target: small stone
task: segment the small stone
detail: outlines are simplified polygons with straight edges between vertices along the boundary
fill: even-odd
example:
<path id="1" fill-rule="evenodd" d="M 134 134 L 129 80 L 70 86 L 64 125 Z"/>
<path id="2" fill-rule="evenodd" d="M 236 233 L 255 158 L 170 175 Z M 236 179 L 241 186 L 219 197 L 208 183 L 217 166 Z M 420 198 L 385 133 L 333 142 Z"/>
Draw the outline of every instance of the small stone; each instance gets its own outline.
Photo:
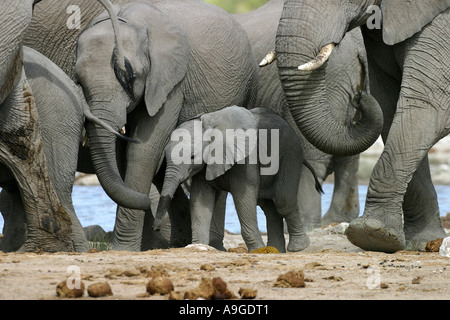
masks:
<path id="1" fill-rule="evenodd" d="M 412 284 L 420 284 L 422 279 L 424 278 L 421 276 L 417 276 L 412 279 Z"/>
<path id="2" fill-rule="evenodd" d="M 163 295 L 168 294 L 174 290 L 174 288 L 173 284 L 169 278 L 165 277 L 155 277 L 148 282 L 146 287 L 147 291 L 148 292 L 152 295 L 159 294 L 159 295 Z"/>
<path id="3" fill-rule="evenodd" d="M 215 267 L 213 265 L 209 264 L 204 264 L 200 266 L 200 269 L 204 271 L 214 271 L 215 269 Z"/>
<path id="4" fill-rule="evenodd" d="M 88 286 L 87 290 L 90 297 L 97 297 L 112 296 L 113 294 L 110 286 L 108 282 L 98 282 L 100 283 L 95 283 Z"/>
<path id="5" fill-rule="evenodd" d="M 227 284 L 219 277 L 211 279 L 207 278 L 202 278 L 202 279 L 198 287 L 192 290 L 186 291 L 184 295 L 184 299 L 195 300 L 199 299 L 199 298 L 208 300 L 213 299 L 232 299 L 236 296 L 227 288 Z"/>
<path id="6" fill-rule="evenodd" d="M 444 239 L 440 238 L 427 242 L 427 243 L 425 247 L 425 251 L 428 252 L 439 252 L 439 249 L 442 244 L 443 240 Z"/>
<path id="7" fill-rule="evenodd" d="M 235 248 L 230 248 L 229 247 L 228 252 L 233 253 L 248 253 L 248 252 L 247 248 L 240 246 Z"/>
<path id="8" fill-rule="evenodd" d="M 257 290 L 253 289 L 245 288 L 240 288 L 238 292 L 242 299 L 254 299 L 257 295 Z"/>
<path id="9" fill-rule="evenodd" d="M 304 274 L 303 270 L 300 270 L 296 271 L 290 271 L 284 274 L 279 275 L 276 282 L 275 281 L 274 287 L 291 288 L 296 288 L 305 287 Z"/>
<path id="10" fill-rule="evenodd" d="M 253 253 L 257 254 L 260 253 L 264 254 L 273 253 L 281 253 L 275 247 L 271 246 L 267 246 L 265 247 L 259 248 L 252 251 L 249 253 Z"/>
<path id="11" fill-rule="evenodd" d="M 56 295 L 61 298 L 75 298 L 82 297 L 84 293 L 85 286 L 83 282 L 79 280 L 79 284 L 76 283 L 72 285 L 75 287 L 70 289 L 67 285 L 67 282 L 71 280 L 65 280 L 63 281 L 57 285 L 56 290 Z"/>
<path id="12" fill-rule="evenodd" d="M 172 291 L 169 295 L 168 299 L 171 300 L 183 300 L 183 296 L 180 292 Z"/>

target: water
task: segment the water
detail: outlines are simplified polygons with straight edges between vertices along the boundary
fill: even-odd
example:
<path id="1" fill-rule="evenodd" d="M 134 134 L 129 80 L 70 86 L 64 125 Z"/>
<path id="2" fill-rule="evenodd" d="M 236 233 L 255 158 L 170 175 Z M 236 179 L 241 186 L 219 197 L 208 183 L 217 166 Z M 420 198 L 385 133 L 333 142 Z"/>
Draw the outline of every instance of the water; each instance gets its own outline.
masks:
<path id="1" fill-rule="evenodd" d="M 101 186 L 81 186 L 75 185 L 73 192 L 73 201 L 75 210 L 80 221 L 83 226 L 95 225 L 99 225 L 106 231 L 113 231 L 115 220 L 116 205 L 104 192 Z M 231 196 L 229 195 L 227 199 L 227 210 L 225 224 L 225 228 L 232 233 L 240 233 L 240 226 Z M 450 186 L 436 186 L 435 188 L 438 195 L 440 209 L 440 213 L 443 217 L 450 211 Z M 333 184 L 324 184 L 323 187 L 325 193 L 322 198 L 322 214 L 325 214 L 330 204 L 333 191 Z M 363 211 L 367 188 L 366 184 L 359 186 L 359 195 L 361 212 Z M 259 227 L 262 232 L 266 232 L 266 225 L 264 213 L 258 206 L 258 219 Z M 0 230 L 3 230 L 3 219 L 0 214 Z"/>

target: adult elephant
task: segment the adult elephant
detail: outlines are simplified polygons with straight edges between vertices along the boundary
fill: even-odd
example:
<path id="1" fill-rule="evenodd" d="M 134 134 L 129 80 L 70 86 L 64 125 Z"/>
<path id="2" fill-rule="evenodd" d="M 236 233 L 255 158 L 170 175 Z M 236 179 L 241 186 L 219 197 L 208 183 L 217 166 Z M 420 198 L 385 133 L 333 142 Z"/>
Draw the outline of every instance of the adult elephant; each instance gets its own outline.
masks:
<path id="1" fill-rule="evenodd" d="M 85 0 L 46 0 L 35 5 L 32 19 L 24 39 L 24 44 L 38 51 L 50 59 L 68 75 L 71 79 L 75 81 L 75 70 L 77 41 L 79 36 L 91 22 L 95 18 L 105 9 L 99 1 Z M 180 246 L 188 244 L 190 240 L 190 230 L 186 230 L 186 221 L 190 221 L 188 198 L 181 188 L 176 192 L 172 207 L 172 211 L 179 213 L 174 224 L 174 230 L 171 234 L 171 246 Z M 144 219 L 144 233 L 141 246 L 143 251 L 155 247 L 151 240 L 154 236 L 152 230 L 153 216 L 151 210 L 147 210 Z M 78 170 L 87 173 L 95 173 L 94 167 L 88 165 L 91 161 L 89 148 L 82 147 L 79 156 L 80 161 Z M 117 160 L 122 176 L 126 168 L 126 141 L 117 141 Z M 135 0 L 116 0 L 115 4 L 122 5 L 127 4 Z M 154 0 L 141 0 L 150 3 L 157 2 Z M 223 209 L 226 203 L 223 199 Z"/>
<path id="2" fill-rule="evenodd" d="M 11 175 L 20 189 L 20 193 L 26 215 L 27 231 L 27 237 L 20 249 L 25 251 L 40 249 L 44 251 L 73 251 L 74 247 L 71 237 L 71 221 L 65 209 L 58 198 L 51 180 L 42 146 L 43 141 L 33 94 L 23 68 L 23 39 L 32 15 L 32 5 L 39 1 L 25 0 L 5 0 L 0 3 L 0 45 L 0 165 L 2 173 L 0 180 L 8 179 Z"/>
<path id="3" fill-rule="evenodd" d="M 71 238 L 75 252 L 86 252 L 89 248 L 88 243 L 73 207 L 72 198 L 72 189 L 78 160 L 79 148 L 83 136 L 84 118 L 82 106 L 87 104 L 83 98 L 82 93 L 68 76 L 46 57 L 31 48 L 24 47 L 24 68 L 34 99 L 39 119 L 43 142 L 43 148 L 50 177 L 57 195 L 70 218 L 72 231 Z M 3 215 L 5 223 L 3 231 L 4 235 L 0 244 L 0 249 L 5 252 L 14 251 L 20 248 L 27 238 L 26 215 L 18 187 L 13 176 L 9 174 L 9 170 L 3 167 L 0 171 L 2 189 L 0 199 L 0 210 Z"/>
<path id="4" fill-rule="evenodd" d="M 300 133 L 289 109 L 278 74 L 277 64 L 273 63 L 261 69 L 258 84 L 257 106 L 269 109 L 279 114 L 290 123 L 302 141 L 305 152 L 305 158 L 314 168 L 321 183 L 334 171 L 335 177 L 335 185 L 331 204 L 326 214 L 321 218 L 321 195 L 313 188 L 314 178 L 309 170 L 303 170 L 299 188 L 298 201 L 300 211 L 305 218 L 305 228 L 309 230 L 335 222 L 350 222 L 359 215 L 358 177 L 359 154 L 351 156 L 335 156 L 320 151 L 307 141 Z M 342 124 L 352 122 L 355 116 L 355 110 L 351 102 L 359 90 L 368 90 L 368 69 L 367 58 L 361 33 L 359 28 L 349 33 L 343 40 L 335 55 L 330 59 L 326 81 L 328 92 L 326 98 L 329 102 L 332 113 Z M 272 0 L 256 10 L 247 13 L 232 15 L 241 24 L 248 34 L 254 54 L 258 62 L 263 60 L 266 54 L 274 49 L 278 24 L 283 10 L 284 0 Z M 315 94 L 312 92 L 307 95 Z"/>
<path id="5" fill-rule="evenodd" d="M 75 73 L 77 80 L 81 85 L 92 112 L 85 113 L 88 120 L 87 129 L 93 163 L 100 181 L 105 191 L 120 207 L 117 212 L 113 248 L 120 250 L 140 250 L 144 220 L 144 212 L 151 206 L 148 194 L 154 177 L 159 167 L 164 148 L 176 126 L 201 113 L 215 111 L 231 105 L 237 105 L 252 108 L 256 94 L 257 66 L 246 33 L 228 13 L 218 7 L 195 0 L 173 1 L 135 2 L 114 9 L 107 5 L 109 14 L 101 14 L 79 36 Z M 116 162 L 115 146 L 118 132 L 127 124 L 130 139 L 138 141 L 127 146 L 127 162 L 124 180 L 120 175 Z"/>
<path id="6" fill-rule="evenodd" d="M 276 45 L 279 73 L 290 108 L 299 127 L 311 143 L 323 150 L 337 154 L 352 154 L 364 150 L 371 141 L 362 139 L 368 128 L 358 125 L 337 126 L 324 95 L 326 89 L 324 83 L 328 66 L 324 63 L 334 47 L 338 48 L 345 34 L 357 26 L 361 26 L 368 55 L 370 70 L 371 91 L 383 108 L 384 124 L 382 135 L 385 144 L 384 151 L 374 169 L 370 180 L 364 215 L 351 223 L 346 233 L 350 241 L 363 249 L 390 252 L 406 248 L 410 242 L 420 243 L 446 236 L 440 222 L 437 198 L 430 175 L 427 153 L 433 144 L 449 133 L 450 121 L 448 89 L 449 85 L 447 61 L 449 61 L 448 31 L 450 1 L 434 0 L 429 1 L 371 0 L 357 1 L 286 0 L 278 28 Z M 313 101 L 304 95 L 314 91 L 321 99 Z"/>

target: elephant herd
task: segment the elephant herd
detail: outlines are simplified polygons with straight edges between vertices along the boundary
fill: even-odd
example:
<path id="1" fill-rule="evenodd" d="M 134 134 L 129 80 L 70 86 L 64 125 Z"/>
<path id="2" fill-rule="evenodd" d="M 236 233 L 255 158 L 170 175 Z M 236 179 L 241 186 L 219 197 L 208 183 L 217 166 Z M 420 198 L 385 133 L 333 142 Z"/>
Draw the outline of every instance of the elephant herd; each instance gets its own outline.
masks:
<path id="1" fill-rule="evenodd" d="M 254 11 L 234 15 L 201 0 L 138 0 L 80 0 L 3 0 L 0 6 L 0 209 L 5 221 L 0 251 L 88 251 L 88 243 L 73 207 L 71 195 L 75 172 L 95 173 L 108 196 L 118 204 L 113 239 L 113 250 L 141 251 L 152 248 L 150 240 L 170 217 L 170 246 L 182 246 L 193 243 L 208 243 L 222 250 L 226 196 L 232 194 L 247 247 L 251 250 L 264 246 L 256 223 L 256 204 L 262 207 L 268 223 L 268 243 L 285 253 L 283 219 L 289 234 L 288 251 L 301 251 L 310 244 L 306 231 L 334 222 L 348 222 L 347 239 L 364 250 L 391 252 L 446 236 L 439 217 L 437 197 L 430 174 L 427 152 L 436 142 L 450 133 L 449 66 L 449 0 L 333 0 L 271 0 Z M 364 212 L 360 217 L 357 174 L 360 153 L 370 147 L 381 135 L 385 148 L 371 175 Z M 335 176 L 332 204 L 322 218 L 320 185 L 332 172 Z M 243 143 L 220 140 L 230 129 L 257 133 L 253 151 L 248 134 Z M 194 143 L 197 130 L 212 143 Z M 158 201 L 149 196 L 152 185 L 158 190 Z M 179 162 L 180 149 L 189 163 Z M 273 164 L 277 170 L 263 175 Z M 251 163 L 252 151 L 258 161 Z M 276 135 L 262 136 L 267 131 Z"/>

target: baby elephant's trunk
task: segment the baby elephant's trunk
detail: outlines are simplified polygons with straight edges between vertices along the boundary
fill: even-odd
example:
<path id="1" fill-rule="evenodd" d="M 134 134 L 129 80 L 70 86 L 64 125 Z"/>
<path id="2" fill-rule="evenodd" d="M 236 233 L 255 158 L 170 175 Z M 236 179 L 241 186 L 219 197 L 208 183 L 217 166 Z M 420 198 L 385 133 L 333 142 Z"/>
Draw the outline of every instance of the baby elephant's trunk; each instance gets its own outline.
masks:
<path id="1" fill-rule="evenodd" d="M 153 229 L 156 231 L 160 231 L 162 227 L 166 224 L 167 219 L 166 218 L 172 199 L 172 197 L 168 196 L 161 196 L 159 201 L 158 206 L 153 225 Z"/>

